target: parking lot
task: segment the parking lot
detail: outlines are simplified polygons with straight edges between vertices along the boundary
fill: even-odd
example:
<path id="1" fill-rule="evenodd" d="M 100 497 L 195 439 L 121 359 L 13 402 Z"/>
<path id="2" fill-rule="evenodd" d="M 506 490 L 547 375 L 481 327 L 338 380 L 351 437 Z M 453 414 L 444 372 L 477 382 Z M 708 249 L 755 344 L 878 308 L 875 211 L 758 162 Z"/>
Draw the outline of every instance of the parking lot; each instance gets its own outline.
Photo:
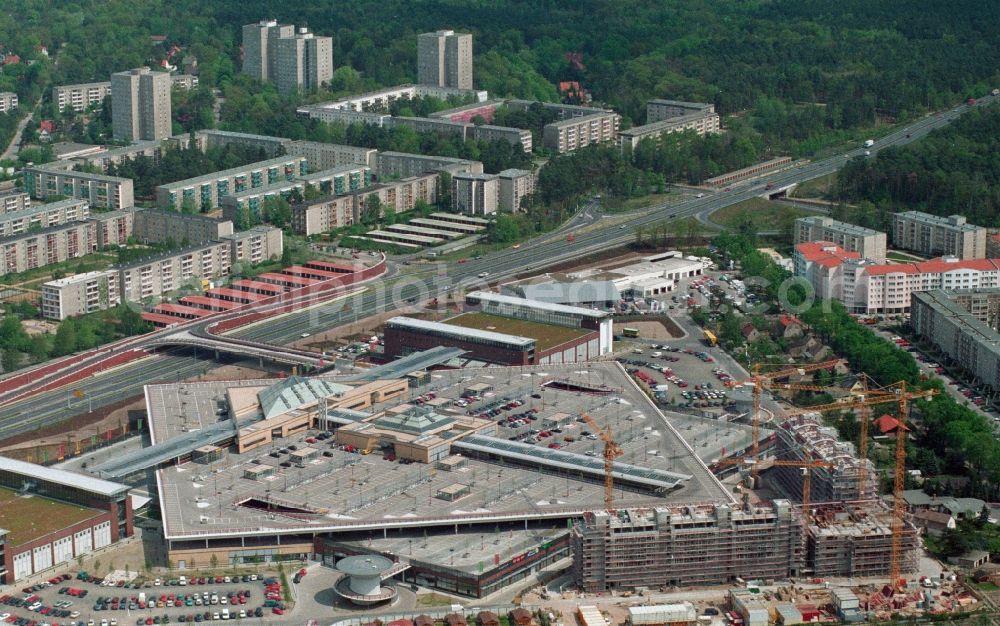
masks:
<path id="1" fill-rule="evenodd" d="M 143 625 L 268 618 L 284 614 L 285 608 L 279 578 L 260 576 L 256 574 L 236 576 L 159 578 L 142 579 L 120 572 L 105 579 L 91 577 L 85 571 L 73 574 L 64 574 L 16 592 L 0 596 L 0 620 L 18 626 L 41 626 L 45 624 L 69 624 L 75 626 L 110 626 Z"/>
<path id="2" fill-rule="evenodd" d="M 899 347 L 911 353 L 916 360 L 922 375 L 940 378 L 944 384 L 945 392 L 952 396 L 958 403 L 965 405 L 983 415 L 993 423 L 995 432 L 1000 433 L 1000 411 L 990 404 L 989 400 L 972 387 L 968 386 L 959 378 L 951 374 L 939 363 L 934 360 L 933 356 L 922 352 L 918 347 L 913 345 L 906 339 L 889 331 L 881 329 L 874 329 L 877 334 L 894 343 Z"/>

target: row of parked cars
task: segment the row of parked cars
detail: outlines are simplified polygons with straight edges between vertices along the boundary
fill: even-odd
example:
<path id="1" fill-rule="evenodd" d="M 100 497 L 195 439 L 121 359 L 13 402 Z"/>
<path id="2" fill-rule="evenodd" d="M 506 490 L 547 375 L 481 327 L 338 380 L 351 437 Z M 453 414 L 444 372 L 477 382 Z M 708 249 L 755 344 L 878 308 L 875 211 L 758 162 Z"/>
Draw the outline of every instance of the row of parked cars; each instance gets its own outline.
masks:
<path id="1" fill-rule="evenodd" d="M 260 618 L 264 616 L 265 612 L 261 606 L 254 609 L 235 609 L 223 608 L 219 611 L 208 611 L 191 614 L 181 614 L 175 619 L 179 623 L 197 623 L 221 620 L 241 619 L 253 617 Z M 161 616 L 149 616 L 137 618 L 137 626 L 151 626 L 171 623 L 171 618 L 167 615 Z M 109 626 L 102 621 L 101 626 Z M 89 622 L 87 626 L 96 626 Z"/>
<path id="2" fill-rule="evenodd" d="M 60 602 L 52 606 L 45 605 L 39 596 L 33 594 L 24 598 L 8 595 L 0 596 L 0 603 L 11 607 L 22 608 L 28 611 L 36 613 L 46 618 L 57 618 L 61 619 L 80 616 L 78 612 L 69 608 L 73 602 Z M 10 613 L 1 613 L 0 619 L 9 623 L 17 623 L 17 620 L 23 620 L 27 623 L 33 621 L 29 618 L 22 618 Z"/>
<path id="3" fill-rule="evenodd" d="M 151 594 L 148 598 L 145 592 L 140 592 L 138 596 L 104 597 L 98 598 L 94 606 L 95 611 L 110 610 L 143 610 L 149 608 L 165 608 L 216 605 L 245 605 L 251 594 L 250 589 L 222 594 L 204 592 L 200 595 L 196 592 L 192 594 L 162 594 L 158 596 Z"/>
<path id="4" fill-rule="evenodd" d="M 892 336 L 891 339 L 897 346 L 914 354 L 916 359 L 925 364 L 939 376 L 945 376 L 945 369 L 938 363 L 933 361 L 928 357 L 918 352 L 917 348 L 911 345 L 909 341 L 904 338 L 897 336 Z M 985 397 L 978 394 L 975 390 L 964 385 L 958 380 L 945 377 L 949 384 L 958 387 L 959 393 L 979 407 L 985 409 L 988 403 Z"/>

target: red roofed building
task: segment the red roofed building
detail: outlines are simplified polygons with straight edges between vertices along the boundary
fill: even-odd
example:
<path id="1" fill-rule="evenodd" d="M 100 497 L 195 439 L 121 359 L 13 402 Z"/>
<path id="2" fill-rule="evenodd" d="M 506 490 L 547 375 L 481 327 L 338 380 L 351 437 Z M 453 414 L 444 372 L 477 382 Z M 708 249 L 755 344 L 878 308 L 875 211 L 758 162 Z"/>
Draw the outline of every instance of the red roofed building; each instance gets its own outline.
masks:
<path id="1" fill-rule="evenodd" d="M 197 319 L 211 314 L 214 312 L 202 308 L 180 304 L 164 303 L 154 307 L 150 312 L 186 319 Z"/>
<path id="2" fill-rule="evenodd" d="M 872 262 L 862 260 L 860 253 L 848 251 L 831 242 L 816 241 L 796 244 L 794 255 L 794 271 L 796 276 L 804 278 L 811 284 L 818 299 L 831 299 L 844 300 L 843 287 L 845 280 L 843 267 L 847 261 L 866 263 Z M 856 271 L 852 266 L 848 282 L 853 285 Z M 849 297 L 853 297 L 852 289 Z"/>
<path id="3" fill-rule="evenodd" d="M 153 324 L 158 328 L 163 328 L 186 322 L 186 320 L 182 318 L 173 316 L 150 312 L 142 312 L 140 317 L 144 320 Z"/>
<path id="4" fill-rule="evenodd" d="M 889 415 L 882 415 L 873 422 L 881 435 L 887 435 L 895 433 L 901 425 L 898 419 Z M 908 432 L 910 430 L 907 426 L 902 425 L 904 432 Z"/>
<path id="5" fill-rule="evenodd" d="M 304 263 L 304 267 L 309 268 L 318 269 L 330 272 L 339 273 L 353 273 L 361 270 L 362 268 L 355 264 L 332 262 L 317 260 L 312 260 Z"/>
<path id="6" fill-rule="evenodd" d="M 224 300 L 246 304 L 256 302 L 267 299 L 269 296 L 241 290 L 224 287 L 212 289 L 206 292 L 208 296 Z"/>
<path id="7" fill-rule="evenodd" d="M 914 263 L 879 264 L 830 242 L 817 241 L 801 243 L 795 246 L 794 264 L 796 276 L 804 278 L 812 285 L 817 299 L 835 299 L 841 301 L 848 310 L 854 313 L 874 315 L 894 315 L 908 312 L 912 293 L 936 289 L 955 290 L 999 287 L 1000 283 L 1000 258 L 962 260 L 955 257 L 945 257 Z"/>
<path id="8" fill-rule="evenodd" d="M 182 297 L 179 301 L 183 305 L 200 308 L 210 311 L 226 311 L 235 309 L 243 306 L 243 303 L 234 302 L 218 298 L 214 298 L 202 295 L 191 295 Z"/>
<path id="9" fill-rule="evenodd" d="M 853 306 L 855 312 L 871 314 L 901 314 L 909 311 L 912 293 L 937 289 L 952 290 L 962 290 L 982 288 L 994 288 L 1000 286 L 1000 259 L 972 259 L 962 260 L 955 257 L 944 257 L 920 263 L 877 265 L 864 268 Z"/>

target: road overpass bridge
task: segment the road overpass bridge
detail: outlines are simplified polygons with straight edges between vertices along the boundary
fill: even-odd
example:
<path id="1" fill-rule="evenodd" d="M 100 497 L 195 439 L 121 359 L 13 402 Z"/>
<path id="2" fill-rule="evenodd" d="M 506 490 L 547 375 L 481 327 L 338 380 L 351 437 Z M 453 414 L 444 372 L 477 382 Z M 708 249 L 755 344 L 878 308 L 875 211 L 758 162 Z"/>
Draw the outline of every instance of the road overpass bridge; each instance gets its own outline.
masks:
<path id="1" fill-rule="evenodd" d="M 287 346 L 271 344 L 240 339 L 196 334 L 190 330 L 185 329 L 172 334 L 158 337 L 148 342 L 149 347 L 174 346 L 185 346 L 212 351 L 218 358 L 219 352 L 254 358 L 260 360 L 292 365 L 307 365 L 319 367 L 332 364 L 331 360 L 324 353 L 305 350 Z"/>
<path id="2" fill-rule="evenodd" d="M 798 184 L 797 182 L 789 182 L 791 183 L 775 185 L 769 189 L 765 187 L 764 191 L 761 197 L 769 200 L 787 197 Z"/>

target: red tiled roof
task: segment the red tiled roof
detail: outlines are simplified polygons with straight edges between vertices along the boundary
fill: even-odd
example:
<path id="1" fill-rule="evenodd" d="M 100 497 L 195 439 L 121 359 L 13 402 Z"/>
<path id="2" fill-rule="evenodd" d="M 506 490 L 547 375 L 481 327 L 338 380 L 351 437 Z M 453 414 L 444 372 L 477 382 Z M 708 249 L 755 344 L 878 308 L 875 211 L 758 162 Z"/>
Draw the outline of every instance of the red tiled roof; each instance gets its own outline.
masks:
<path id="1" fill-rule="evenodd" d="M 900 423 L 897 418 L 887 415 L 883 415 L 874 421 L 875 426 L 877 427 L 882 434 L 888 434 L 896 431 L 900 427 Z M 903 430 L 908 432 L 910 429 L 904 425 Z"/>
<path id="2" fill-rule="evenodd" d="M 142 311 L 141 316 L 144 320 L 159 326 L 168 326 L 185 322 L 185 319 L 174 316 Z"/>
<path id="3" fill-rule="evenodd" d="M 307 267 L 300 265 L 292 265 L 281 270 L 282 274 L 297 275 L 303 275 L 309 277 L 318 277 L 322 279 L 331 278 L 337 276 L 343 272 L 334 272 L 313 268 Z"/>
<path id="4" fill-rule="evenodd" d="M 871 276 L 875 276 L 898 273 L 911 274 L 921 273 L 915 264 L 888 264 L 886 265 L 880 265 L 870 266 L 864 269 L 865 273 Z"/>
<path id="5" fill-rule="evenodd" d="M 202 295 L 183 296 L 179 301 L 183 304 L 196 306 L 203 305 L 214 308 L 224 310 L 229 310 L 237 308 L 244 305 L 238 303 Z"/>
<path id="6" fill-rule="evenodd" d="M 319 282 L 315 279 L 271 272 L 267 272 L 257 276 L 258 280 L 268 279 L 278 281 L 287 284 L 305 286 Z"/>
<path id="7" fill-rule="evenodd" d="M 339 273 L 353 273 L 359 271 L 358 266 L 348 263 L 341 263 L 315 260 L 305 262 L 304 266 L 309 268 L 318 269 Z"/>
<path id="8" fill-rule="evenodd" d="M 252 293 L 224 287 L 221 287 L 210 290 L 206 293 L 211 296 L 215 296 L 222 297 L 227 296 L 234 299 L 252 302 L 263 300 L 269 297 L 265 295 Z"/>
<path id="9" fill-rule="evenodd" d="M 190 316 L 200 317 L 213 314 L 212 312 L 201 308 L 181 304 L 166 303 L 155 306 L 151 311 L 155 313 L 178 314 L 179 316 L 192 315 Z"/>
<path id="10" fill-rule="evenodd" d="M 845 260 L 854 259 L 860 259 L 860 253 L 845 250 L 831 242 L 818 241 L 814 242 L 806 242 L 795 245 L 795 250 L 800 254 L 808 261 L 818 263 L 826 267 L 835 267 L 840 264 Z"/>
<path id="11" fill-rule="evenodd" d="M 820 258 L 812 259 L 812 262 L 826 268 L 834 268 L 843 265 L 844 259 L 833 255 L 829 255 Z"/>
<path id="12" fill-rule="evenodd" d="M 284 292 L 284 288 L 280 286 L 269 283 L 248 279 L 240 279 L 233 282 L 231 286 L 243 290 L 255 290 L 262 291 L 273 294 L 279 294 Z"/>
<path id="13" fill-rule="evenodd" d="M 781 315 L 780 319 L 780 323 L 784 326 L 788 326 L 792 324 L 802 325 L 802 322 L 792 315 L 786 313 Z"/>
<path id="14" fill-rule="evenodd" d="M 873 276 L 897 273 L 910 274 L 930 274 L 961 270 L 992 271 L 1000 270 L 1000 259 L 981 259 L 949 260 L 940 258 L 922 262 L 914 263 L 891 264 L 870 266 L 864 269 L 867 274 Z"/>
<path id="15" fill-rule="evenodd" d="M 935 259 L 915 264 L 921 271 L 927 273 L 941 273 L 954 270 L 963 270 L 996 271 L 998 268 L 997 263 L 1000 259 L 987 259 L 970 259 L 954 261 L 950 261 L 943 259 Z"/>

